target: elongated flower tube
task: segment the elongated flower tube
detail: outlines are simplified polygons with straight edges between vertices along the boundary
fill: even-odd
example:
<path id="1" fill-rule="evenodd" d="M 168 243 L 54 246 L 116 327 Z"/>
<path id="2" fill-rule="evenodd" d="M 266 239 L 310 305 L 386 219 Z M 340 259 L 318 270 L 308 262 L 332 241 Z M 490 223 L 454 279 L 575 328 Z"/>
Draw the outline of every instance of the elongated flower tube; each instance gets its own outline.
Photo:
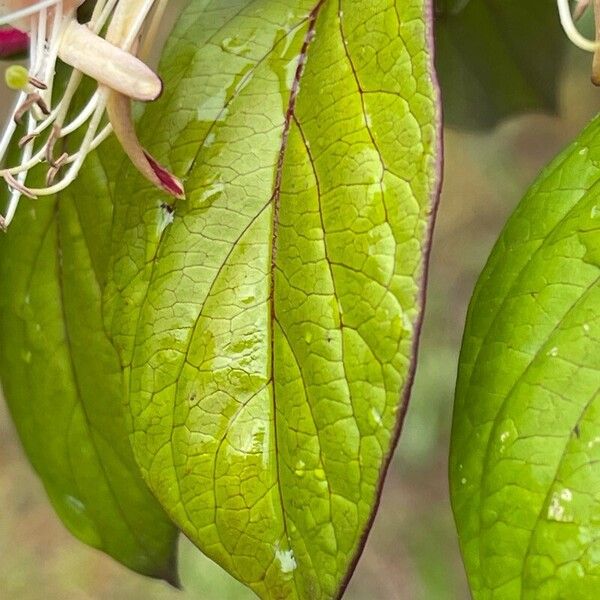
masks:
<path id="1" fill-rule="evenodd" d="M 0 228 L 6 228 L 14 216 L 20 197 L 24 195 L 35 198 L 54 194 L 66 188 L 77 176 L 87 156 L 114 131 L 125 151 L 139 171 L 155 185 L 176 198 L 183 198 L 184 190 L 181 182 L 147 153 L 140 145 L 131 117 L 131 100 L 153 101 L 162 93 L 162 81 L 137 55 L 138 47 L 150 47 L 168 0 L 97 0 L 90 21 L 81 25 L 77 19 L 77 9 L 85 0 L 6 0 L 0 3 L 0 26 L 9 23 L 28 33 L 30 41 L 29 70 L 15 108 L 0 140 L 0 161 L 5 162 L 6 152 L 21 123 L 24 130 L 19 140 L 21 152 L 18 165 L 3 165 L 0 174 L 11 189 L 11 196 L 4 216 L 0 216 Z M 79 112 L 73 116 L 72 103 L 84 75 L 96 81 L 98 86 Z M 58 59 L 72 68 L 69 80 L 60 97 L 56 97 L 53 80 Z M 45 187 L 34 188 L 27 184 L 28 171 L 42 163 L 48 164 Z M 56 151 L 62 139 L 76 131 L 82 131 L 80 147 L 69 154 Z M 18 81 L 18 77 L 7 76 L 7 80 Z"/>

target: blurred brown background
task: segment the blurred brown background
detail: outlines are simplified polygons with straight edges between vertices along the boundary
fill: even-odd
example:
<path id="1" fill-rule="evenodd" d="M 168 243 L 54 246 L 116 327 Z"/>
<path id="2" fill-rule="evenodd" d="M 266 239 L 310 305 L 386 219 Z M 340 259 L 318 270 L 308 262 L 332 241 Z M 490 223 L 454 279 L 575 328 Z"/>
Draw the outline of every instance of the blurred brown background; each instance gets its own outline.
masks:
<path id="1" fill-rule="evenodd" d="M 417 379 L 404 431 L 388 476 L 376 523 L 346 596 L 348 600 L 461 600 L 468 597 L 447 494 L 447 456 L 455 370 L 466 309 L 473 285 L 503 224 L 537 171 L 582 128 L 600 106 L 600 91 L 589 85 L 588 72 L 590 58 L 572 49 L 563 76 L 561 96 L 562 116 L 529 115 L 512 119 L 491 132 L 471 133 L 445 131 L 446 173 L 432 257 L 428 304 Z M 181 575 L 186 590 L 181 592 L 129 572 L 105 556 L 80 544 L 67 533 L 52 511 L 41 486 L 25 460 L 4 405 L 0 404 L 0 599 L 21 600 L 242 600 L 253 596 L 185 542 L 181 546 Z"/>

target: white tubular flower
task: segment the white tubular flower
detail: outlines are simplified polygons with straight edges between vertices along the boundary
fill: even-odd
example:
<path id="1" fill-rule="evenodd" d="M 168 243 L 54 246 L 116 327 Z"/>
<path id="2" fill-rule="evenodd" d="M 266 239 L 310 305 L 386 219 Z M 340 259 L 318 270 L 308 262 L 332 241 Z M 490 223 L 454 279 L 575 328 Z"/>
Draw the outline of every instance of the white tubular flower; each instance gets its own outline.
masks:
<path id="1" fill-rule="evenodd" d="M 26 117 L 25 134 L 18 140 L 21 151 L 19 165 L 4 165 L 0 172 L 12 192 L 5 215 L 0 215 L 0 228 L 5 229 L 13 218 L 21 195 L 36 197 L 54 194 L 66 188 L 77 176 L 88 154 L 110 135 L 113 130 L 133 163 L 148 180 L 174 197 L 183 198 L 184 190 L 181 182 L 143 150 L 136 135 L 131 116 L 131 100 L 153 101 L 162 93 L 162 81 L 136 54 L 141 38 L 148 47 L 166 8 L 167 0 L 97 0 L 90 22 L 82 25 L 77 20 L 77 9 L 85 0 L 0 0 L 0 25 L 11 23 L 30 34 L 30 64 L 15 109 L 0 141 L 0 161 L 4 162 L 7 150 L 20 122 Z M 84 74 L 97 82 L 97 89 L 77 115 L 71 115 L 71 105 Z M 61 98 L 53 98 L 53 78 L 58 58 L 73 69 Z M 71 154 L 54 155 L 57 142 L 77 130 L 84 131 L 79 148 Z M 46 186 L 41 188 L 27 186 L 28 171 L 41 163 L 48 163 Z M 20 81 L 19 73 L 13 77 L 7 76 L 7 80 Z"/>

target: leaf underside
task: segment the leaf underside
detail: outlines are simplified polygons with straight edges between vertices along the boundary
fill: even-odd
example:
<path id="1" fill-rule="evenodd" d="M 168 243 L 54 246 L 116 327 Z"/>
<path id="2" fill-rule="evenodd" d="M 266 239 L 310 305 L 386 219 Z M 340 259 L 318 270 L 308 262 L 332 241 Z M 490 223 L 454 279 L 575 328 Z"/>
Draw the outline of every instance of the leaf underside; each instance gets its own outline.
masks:
<path id="1" fill-rule="evenodd" d="M 121 356 L 132 428 L 131 446 L 148 484 L 178 526 L 207 554 L 263 598 L 332 598 L 341 595 L 362 548 L 407 403 L 421 316 L 425 266 L 439 177 L 439 117 L 432 73 L 428 5 L 422 0 L 230 1 L 196 1 L 186 10 L 164 54 L 161 72 L 166 84 L 163 100 L 147 109 L 139 128 L 152 152 L 184 179 L 188 198 L 171 209 L 130 169 L 123 171 L 116 194 L 111 267 L 105 295 L 105 323 Z"/>
<path id="2" fill-rule="evenodd" d="M 133 570 L 176 583 L 176 531 L 144 483 L 131 451 L 122 404 L 122 379 L 119 358 L 103 328 L 101 313 L 101 291 L 105 282 L 108 263 L 108 247 L 112 208 L 106 175 L 100 158 L 96 154 L 89 158 L 79 181 L 68 191 L 54 198 L 33 201 L 24 199 L 9 232 L 0 237 L 0 370 L 4 392 L 21 440 L 29 458 L 42 480 L 54 508 L 70 531 L 84 542 L 109 554 Z M 106 155 L 122 156 L 112 147 Z"/>
<path id="3" fill-rule="evenodd" d="M 600 584 L 600 562 L 598 558 L 600 531 L 600 360 L 600 122 L 598 118 L 542 174 L 509 221 L 479 281 L 470 308 L 461 355 L 453 426 L 450 470 L 452 499 L 465 563 L 475 598 L 555 598 L 584 599 L 596 597 Z"/>
<path id="4" fill-rule="evenodd" d="M 557 110 L 558 83 L 565 46 L 565 37 L 560 25 L 556 3 L 551 0 L 471 0 L 467 3 L 461 0 L 436 0 L 436 65 L 443 94 L 445 125 L 469 128 L 481 128 L 494 126 L 503 119 L 514 114 L 536 111 L 553 112 Z"/>

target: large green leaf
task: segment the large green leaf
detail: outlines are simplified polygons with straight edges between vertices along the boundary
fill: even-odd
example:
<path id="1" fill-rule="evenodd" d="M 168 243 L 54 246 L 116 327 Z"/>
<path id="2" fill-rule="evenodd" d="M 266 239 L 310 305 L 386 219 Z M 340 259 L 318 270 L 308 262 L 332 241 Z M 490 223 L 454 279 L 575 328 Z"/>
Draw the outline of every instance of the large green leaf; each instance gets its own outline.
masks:
<path id="1" fill-rule="evenodd" d="M 162 69 L 166 89 L 162 101 L 148 109 L 139 126 L 152 150 L 186 180 L 187 200 L 176 205 L 174 215 L 130 168 L 123 173 L 116 199 L 112 279 L 106 294 L 106 320 L 127 371 L 134 453 L 149 484 L 177 524 L 208 555 L 264 598 L 332 598 L 341 594 L 364 543 L 408 400 L 422 308 L 425 262 L 438 183 L 439 144 L 437 98 L 432 78 L 428 5 L 423 0 L 253 1 L 197 1 L 186 11 L 166 51 Z"/>
<path id="2" fill-rule="evenodd" d="M 451 493 L 461 544 L 474 598 L 567 598 L 571 600 L 595 598 L 600 585 L 600 562 L 597 555 L 600 524 L 600 350 L 600 119 L 596 119 L 569 149 L 556 159 L 531 189 L 507 225 L 478 284 L 469 312 L 460 363 L 451 448 Z"/>
<path id="3" fill-rule="evenodd" d="M 557 85 L 565 39 L 560 24 L 555 0 L 471 0 L 467 3 L 463 0 L 436 0 L 436 63 L 443 94 L 445 124 L 472 128 L 493 126 L 504 118 L 517 113 L 536 111 L 554 112 L 557 107 Z"/>
<path id="4" fill-rule="evenodd" d="M 118 357 L 102 327 L 101 292 L 106 278 L 112 208 L 106 176 L 99 155 L 92 155 L 78 182 L 59 197 L 34 201 L 24 199 L 8 234 L 0 236 L 0 373 L 6 398 L 21 440 L 32 463 L 42 480 L 55 509 L 71 532 L 89 545 L 101 549 L 129 567 L 144 574 L 176 582 L 175 557 L 176 531 L 144 483 L 132 455 L 122 404 L 122 377 Z M 121 155 L 110 147 L 104 157 Z"/>

